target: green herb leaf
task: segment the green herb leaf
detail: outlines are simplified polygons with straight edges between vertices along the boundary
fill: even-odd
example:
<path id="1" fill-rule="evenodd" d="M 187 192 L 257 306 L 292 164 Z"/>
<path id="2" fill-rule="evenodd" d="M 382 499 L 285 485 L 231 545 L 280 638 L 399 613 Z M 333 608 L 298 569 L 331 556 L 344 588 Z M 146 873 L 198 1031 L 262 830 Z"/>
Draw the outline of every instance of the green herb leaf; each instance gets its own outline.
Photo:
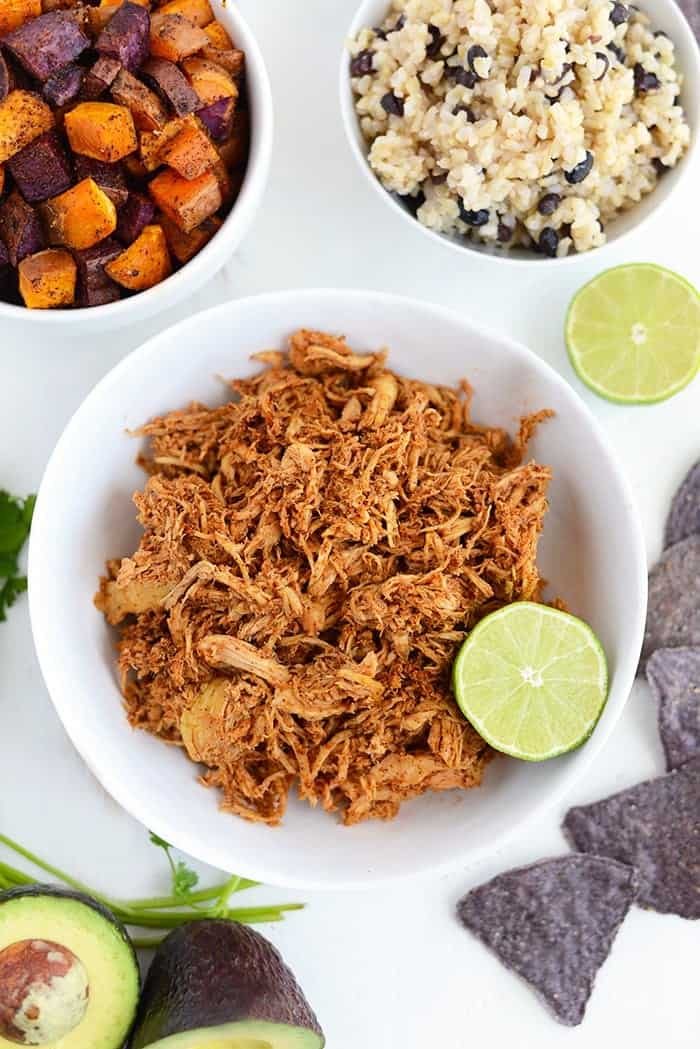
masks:
<path id="1" fill-rule="evenodd" d="M 35 496 L 30 496 L 23 500 L 14 497 L 4 490 L 0 490 L 0 621 L 5 621 L 7 609 L 13 605 L 19 595 L 25 591 L 27 586 L 26 578 L 18 575 L 18 558 L 29 533 L 35 502 Z"/>
<path id="2" fill-rule="evenodd" d="M 156 834 L 151 831 L 149 833 L 150 841 L 152 844 L 165 850 L 168 851 L 172 848 L 172 845 Z"/>
<path id="3" fill-rule="evenodd" d="M 182 861 L 178 861 L 173 876 L 173 894 L 178 898 L 186 901 L 190 895 L 192 890 L 199 884 L 199 875 Z"/>

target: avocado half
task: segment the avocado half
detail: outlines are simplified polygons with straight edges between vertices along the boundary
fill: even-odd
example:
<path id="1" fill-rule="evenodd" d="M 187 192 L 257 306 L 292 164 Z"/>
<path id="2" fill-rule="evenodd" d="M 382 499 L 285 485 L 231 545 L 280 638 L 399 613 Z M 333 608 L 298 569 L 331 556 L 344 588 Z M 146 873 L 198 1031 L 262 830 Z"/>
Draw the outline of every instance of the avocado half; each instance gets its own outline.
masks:
<path id="1" fill-rule="evenodd" d="M 125 929 L 104 906 L 82 894 L 55 886 L 31 885 L 0 893 L 0 1049 L 16 1049 L 17 1045 L 31 1045 L 51 1049 L 121 1049 L 132 1027 L 138 1004 L 140 976 L 135 952 Z"/>
<path id="2" fill-rule="evenodd" d="M 317 1020 L 295 979 L 278 952 L 266 939 L 249 927 L 223 920 L 200 919 L 180 927 L 169 934 L 159 947 L 145 983 L 130 1049 L 324 1049 L 325 1039 Z"/>

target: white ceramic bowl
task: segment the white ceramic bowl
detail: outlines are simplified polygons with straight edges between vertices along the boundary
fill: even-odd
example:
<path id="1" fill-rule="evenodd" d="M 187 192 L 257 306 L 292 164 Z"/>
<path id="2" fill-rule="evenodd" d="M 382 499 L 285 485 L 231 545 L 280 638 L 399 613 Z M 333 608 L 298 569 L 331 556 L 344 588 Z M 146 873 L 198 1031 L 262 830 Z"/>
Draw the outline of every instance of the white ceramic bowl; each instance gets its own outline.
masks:
<path id="1" fill-rule="evenodd" d="M 456 314 L 416 301 L 369 292 L 328 290 L 277 293 L 223 305 L 167 330 L 127 357 L 96 387 L 72 419 L 54 451 L 41 485 L 31 538 L 29 584 L 33 633 L 44 677 L 57 710 L 76 747 L 107 790 L 136 818 L 187 852 L 215 866 L 266 882 L 302 888 L 354 888 L 411 875 L 455 868 L 497 848 L 555 802 L 581 777 L 616 723 L 632 685 L 642 640 L 646 599 L 646 563 L 643 540 L 631 494 L 602 433 L 580 399 L 559 375 L 524 347 L 483 330 Z M 246 376 L 259 369 L 248 356 L 259 349 L 279 346 L 291 331 L 308 325 L 346 334 L 353 348 L 391 347 L 390 364 L 399 372 L 441 383 L 455 383 L 465 375 L 475 384 L 474 418 L 515 429 L 520 414 L 544 407 L 556 409 L 557 417 L 539 429 L 531 453 L 555 470 L 539 561 L 553 593 L 564 595 L 572 610 L 587 619 L 603 641 L 610 664 L 611 688 L 606 709 L 590 741 L 578 751 L 538 766 L 505 758 L 492 762 L 481 788 L 467 792 L 432 793 L 406 804 L 394 822 L 370 822 L 346 829 L 334 817 L 293 799 L 282 827 L 271 829 L 219 812 L 217 795 L 196 783 L 197 768 L 178 750 L 126 724 L 115 672 L 114 636 L 91 602 L 107 558 L 132 552 L 140 536 L 130 495 L 145 482 L 134 462 L 139 443 L 124 433 L 152 416 L 197 400 L 213 404 L 225 398 L 220 376 Z"/>
<path id="2" fill-rule="evenodd" d="M 633 230 L 637 230 L 660 211 L 681 181 L 694 171 L 696 178 L 700 172 L 698 129 L 700 125 L 700 49 L 691 28 L 675 0 L 639 0 L 639 5 L 651 18 L 655 28 L 664 30 L 673 41 L 676 49 L 677 64 L 684 76 L 681 98 L 692 133 L 690 148 L 680 163 L 660 179 L 654 191 L 633 208 L 618 217 L 606 226 L 606 244 L 594 250 L 597 258 Z M 574 254 L 561 258 L 551 258 L 520 248 L 505 251 L 464 238 L 438 233 L 422 225 L 397 198 L 385 189 L 370 167 L 367 157 L 368 146 L 361 132 L 355 110 L 349 70 L 350 58 L 345 46 L 340 61 L 339 85 L 341 117 L 352 153 L 365 177 L 391 209 L 423 234 L 460 252 L 476 252 L 481 259 L 504 265 L 523 265 L 570 264 L 586 257 L 591 253 Z M 354 39 L 363 27 L 379 25 L 384 19 L 390 7 L 388 0 L 362 0 L 346 35 L 346 42 Z"/>
<path id="3" fill-rule="evenodd" d="M 247 169 L 243 184 L 232 209 L 214 238 L 191 260 L 167 279 L 150 289 L 114 303 L 90 308 L 55 310 L 32 310 L 0 301 L 0 323 L 10 321 L 39 326 L 65 334 L 98 332 L 136 323 L 193 294 L 228 261 L 247 232 L 259 207 L 268 178 L 273 142 L 273 104 L 270 83 L 262 54 L 253 34 L 235 4 L 220 0 L 210 0 L 215 16 L 246 56 L 246 79 L 251 121 L 251 143 Z"/>

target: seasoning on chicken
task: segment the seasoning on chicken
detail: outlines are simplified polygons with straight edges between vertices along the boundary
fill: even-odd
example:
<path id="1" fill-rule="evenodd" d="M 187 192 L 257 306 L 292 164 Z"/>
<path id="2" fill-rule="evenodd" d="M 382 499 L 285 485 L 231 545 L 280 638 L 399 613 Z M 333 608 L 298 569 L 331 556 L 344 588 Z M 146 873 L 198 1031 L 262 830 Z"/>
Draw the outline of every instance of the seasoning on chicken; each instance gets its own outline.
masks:
<path id="1" fill-rule="evenodd" d="M 267 351 L 255 357 L 266 366 L 255 378 L 231 382 L 234 399 L 211 410 L 198 403 L 149 422 L 140 433 L 150 439 L 145 489 L 134 497 L 144 534 L 135 554 L 110 563 L 96 602 L 111 624 L 118 624 L 121 679 L 130 723 L 184 748 L 192 760 L 205 766 L 201 782 L 221 790 L 224 809 L 251 820 L 278 824 L 294 787 L 305 801 L 341 812 L 345 823 L 396 816 L 402 802 L 430 790 L 466 789 L 479 784 L 492 751 L 458 712 L 448 680 L 453 657 L 466 632 L 484 615 L 507 602 L 541 597 L 535 551 L 545 512 L 549 469 L 524 459 L 528 439 L 547 411 L 524 419 L 515 441 L 499 428 L 476 425 L 470 418 L 470 390 L 466 383 L 457 391 L 397 376 L 386 368 L 386 352 L 354 354 L 342 338 L 303 329 L 291 337 L 288 351 Z"/>

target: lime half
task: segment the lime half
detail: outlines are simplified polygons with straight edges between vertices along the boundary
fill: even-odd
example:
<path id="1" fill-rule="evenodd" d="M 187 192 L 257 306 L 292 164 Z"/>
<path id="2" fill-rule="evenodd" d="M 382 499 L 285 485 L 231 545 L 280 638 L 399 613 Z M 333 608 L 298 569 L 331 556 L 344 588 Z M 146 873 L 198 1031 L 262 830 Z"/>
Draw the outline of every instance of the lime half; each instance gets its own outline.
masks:
<path id="1" fill-rule="evenodd" d="M 565 337 L 571 362 L 579 377 L 595 392 L 608 400 L 633 404 L 647 404 L 663 400 L 682 390 L 694 377 L 700 365 L 700 295 L 690 283 L 671 271 L 652 264 L 628 264 L 604 271 L 579 290 L 572 301 L 566 318 Z"/>
<path id="2" fill-rule="evenodd" d="M 495 749 L 524 760 L 542 761 L 574 749 L 590 736 L 607 699 L 608 679 L 605 654 L 599 640 L 589 626 L 572 615 L 536 603 L 516 602 L 489 615 L 478 624 L 463 643 L 453 667 L 453 689 L 462 712 L 479 734 Z"/>

